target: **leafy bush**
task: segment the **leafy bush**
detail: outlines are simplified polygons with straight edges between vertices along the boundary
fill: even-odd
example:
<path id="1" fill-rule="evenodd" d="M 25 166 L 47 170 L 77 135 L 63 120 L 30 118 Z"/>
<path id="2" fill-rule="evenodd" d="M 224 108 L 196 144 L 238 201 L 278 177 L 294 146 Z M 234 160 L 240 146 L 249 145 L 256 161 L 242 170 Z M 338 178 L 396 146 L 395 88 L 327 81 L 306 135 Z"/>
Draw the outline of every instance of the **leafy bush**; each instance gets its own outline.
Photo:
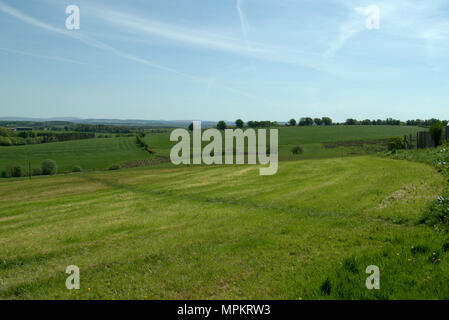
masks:
<path id="1" fill-rule="evenodd" d="M 42 170 L 42 173 L 45 175 L 53 175 L 57 173 L 57 166 L 55 161 L 53 160 L 46 160 L 44 161 L 43 161 L 41 166 Z"/>
<path id="2" fill-rule="evenodd" d="M 119 170 L 120 169 L 120 165 L 116 164 L 114 164 L 110 166 L 109 169 L 110 170 Z"/>
<path id="3" fill-rule="evenodd" d="M 388 148 L 388 150 L 395 150 L 404 149 L 405 147 L 404 139 L 401 137 L 390 137 L 387 144 Z"/>
<path id="4" fill-rule="evenodd" d="M 12 142 L 10 138 L 8 137 L 0 136 L 0 146 L 8 146 L 12 145 Z"/>
<path id="5" fill-rule="evenodd" d="M 0 127 L 0 136 L 7 137 L 9 137 L 11 135 L 11 131 L 10 130 L 6 128 Z"/>
<path id="6" fill-rule="evenodd" d="M 82 170 L 80 166 L 78 165 L 76 165 L 72 170 L 72 172 L 81 172 Z"/>
<path id="7" fill-rule="evenodd" d="M 15 164 L 8 164 L 5 169 L 2 173 L 2 177 L 8 178 L 9 177 L 21 177 L 22 175 L 22 169 L 19 165 Z"/>
<path id="8" fill-rule="evenodd" d="M 293 152 L 291 153 L 297 155 L 299 154 L 303 154 L 304 152 L 304 148 L 300 145 L 296 145 L 296 146 L 292 148 L 291 152 Z"/>
<path id="9" fill-rule="evenodd" d="M 429 132 L 433 141 L 434 141 L 435 146 L 439 146 L 441 143 L 442 138 L 443 134 L 443 130 L 444 126 L 442 122 L 438 121 L 439 122 L 434 122 L 429 129 Z"/>
<path id="10" fill-rule="evenodd" d="M 37 167 L 32 170 L 32 174 L 33 176 L 42 175 L 42 169 L 38 167 Z"/>
<path id="11" fill-rule="evenodd" d="M 21 177 L 22 175 L 22 168 L 18 165 L 13 165 L 11 168 L 13 178 L 14 177 Z"/>

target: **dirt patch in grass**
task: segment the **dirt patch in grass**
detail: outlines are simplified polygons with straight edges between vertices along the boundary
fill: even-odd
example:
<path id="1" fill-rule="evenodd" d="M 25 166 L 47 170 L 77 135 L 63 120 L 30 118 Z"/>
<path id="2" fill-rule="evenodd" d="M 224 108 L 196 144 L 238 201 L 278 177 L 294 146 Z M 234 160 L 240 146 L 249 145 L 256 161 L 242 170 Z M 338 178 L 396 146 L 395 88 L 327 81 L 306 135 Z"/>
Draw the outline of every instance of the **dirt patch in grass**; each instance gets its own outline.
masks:
<path id="1" fill-rule="evenodd" d="M 379 145 L 383 147 L 387 147 L 387 140 L 383 139 L 378 139 L 380 140 L 362 140 L 348 141 L 332 142 L 324 143 L 324 148 L 329 149 L 339 147 L 362 147 L 366 145 Z"/>
<path id="2" fill-rule="evenodd" d="M 416 193 L 416 187 L 409 185 L 407 185 L 401 188 L 402 189 L 397 190 L 383 200 L 379 206 L 382 209 L 387 207 L 392 203 L 399 200 L 412 196 Z"/>

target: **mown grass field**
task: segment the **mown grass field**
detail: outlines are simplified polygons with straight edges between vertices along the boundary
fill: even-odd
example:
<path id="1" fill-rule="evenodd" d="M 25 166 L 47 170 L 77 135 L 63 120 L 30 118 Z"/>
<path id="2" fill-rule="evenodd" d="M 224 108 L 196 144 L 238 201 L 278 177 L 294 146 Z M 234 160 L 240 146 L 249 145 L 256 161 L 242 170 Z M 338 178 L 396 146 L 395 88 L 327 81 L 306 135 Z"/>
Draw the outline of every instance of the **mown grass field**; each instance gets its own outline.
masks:
<path id="1" fill-rule="evenodd" d="M 30 181 L 13 179 L 0 181 L 0 298 L 7 299 L 199 299 L 299 299 L 345 299 L 361 298 L 384 299 L 449 298 L 449 254 L 442 249 L 444 235 L 427 226 L 417 223 L 428 205 L 441 191 L 445 178 L 430 166 L 424 164 L 369 156 L 281 162 L 276 176 L 260 176 L 257 166 L 207 166 L 168 168 L 158 167 L 44 177 L 38 177 Z M 365 267 L 376 264 L 380 268 L 381 290 L 365 289 Z M 69 291 L 65 287 L 67 265 L 77 265 L 81 271 L 81 289 Z M 438 255 L 439 263 L 432 262 L 433 252 Z"/>

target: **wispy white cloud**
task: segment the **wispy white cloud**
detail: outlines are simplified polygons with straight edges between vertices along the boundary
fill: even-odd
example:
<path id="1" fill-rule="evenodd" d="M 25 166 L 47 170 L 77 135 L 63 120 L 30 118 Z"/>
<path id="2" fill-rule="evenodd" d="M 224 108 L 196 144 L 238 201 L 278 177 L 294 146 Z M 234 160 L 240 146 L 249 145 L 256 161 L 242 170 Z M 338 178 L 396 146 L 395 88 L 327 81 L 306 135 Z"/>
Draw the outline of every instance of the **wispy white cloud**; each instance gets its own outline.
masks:
<path id="1" fill-rule="evenodd" d="M 248 30 L 249 26 L 247 18 L 242 6 L 243 2 L 243 0 L 237 0 L 237 2 L 236 6 L 239 16 L 240 23 L 243 35 L 245 39 L 246 40 L 247 40 L 248 34 Z"/>
<path id="2" fill-rule="evenodd" d="M 250 57 L 262 60 L 279 63 L 300 66 L 322 71 L 327 73 L 331 70 L 322 67 L 320 60 L 322 58 L 319 53 L 307 52 L 303 50 L 296 50 L 290 47 L 275 46 L 268 44 L 262 44 L 247 40 L 243 41 L 218 34 L 177 25 L 165 23 L 147 17 L 143 18 L 129 13 L 120 12 L 102 7 L 89 7 L 88 12 L 105 21 L 111 24 L 119 26 L 127 31 L 136 32 L 147 34 L 167 40 L 177 45 L 188 45 L 237 55 Z M 244 22 L 244 27 L 247 31 L 248 24 Z M 129 41 L 135 41 L 135 39 L 130 37 Z"/>
<path id="3" fill-rule="evenodd" d="M 82 42 L 87 45 L 100 49 L 107 51 L 120 57 L 146 65 L 150 67 L 159 69 L 185 76 L 193 78 L 192 76 L 185 74 L 174 69 L 169 68 L 152 62 L 146 59 L 141 58 L 127 53 L 119 50 L 113 47 L 91 37 L 78 33 L 74 32 L 70 32 L 64 29 L 60 29 L 34 18 L 27 15 L 11 7 L 0 1 L 0 11 L 1 11 L 22 21 L 28 24 L 59 34 L 76 39 Z"/>
<path id="4" fill-rule="evenodd" d="M 52 56 L 37 54 L 34 53 L 11 49 L 5 48 L 1 48 L 0 46 L 0 50 L 2 51 L 11 53 L 24 55 L 32 57 L 45 59 L 57 61 L 66 63 L 70 63 L 82 65 L 84 65 L 87 63 L 77 61 L 72 59 L 61 57 L 56 56 Z"/>
<path id="5" fill-rule="evenodd" d="M 28 24 L 53 32 L 79 40 L 85 44 L 111 53 L 119 57 L 145 65 L 149 67 L 173 73 L 186 78 L 207 84 L 209 80 L 196 76 L 192 75 L 158 64 L 146 59 L 124 52 L 113 47 L 96 39 L 79 33 L 75 33 L 60 29 L 29 16 L 7 5 L 0 1 L 0 10 Z M 238 89 L 223 85 L 217 85 L 217 86 L 234 93 L 253 99 L 258 99 L 259 97 Z"/>
<path id="6" fill-rule="evenodd" d="M 264 49 L 255 45 L 253 48 L 249 48 L 243 43 L 228 37 L 223 36 L 193 29 L 169 24 L 146 18 L 142 18 L 129 14 L 112 10 L 92 8 L 88 12 L 95 13 L 97 17 L 101 18 L 110 23 L 116 24 L 134 31 L 138 31 L 174 41 L 222 51 L 237 53 L 241 54 L 262 53 Z"/>
<path id="7" fill-rule="evenodd" d="M 362 18 L 363 17 L 359 9 L 356 8 L 350 12 L 348 20 L 346 21 L 340 26 L 339 31 L 337 38 L 332 41 L 327 49 L 324 54 L 324 57 L 330 57 L 334 55 L 337 51 L 343 47 L 346 41 L 354 37 L 361 32 L 364 28 L 364 24 Z"/>
<path id="8" fill-rule="evenodd" d="M 449 19 L 445 16 L 441 14 L 444 8 L 448 6 L 447 1 L 441 0 L 426 1 L 404 0 L 381 0 L 374 2 L 367 0 L 356 1 L 350 0 L 334 0 L 347 9 L 347 19 L 340 24 L 339 31 L 337 37 L 331 41 L 327 49 L 324 54 L 325 57 L 331 57 L 339 50 L 343 48 L 346 42 L 365 31 L 365 22 L 367 18 L 367 13 L 366 8 L 371 5 L 376 5 L 380 11 L 381 28 L 377 31 L 387 35 L 408 39 L 423 40 L 427 49 L 426 63 L 434 67 L 436 66 L 432 61 L 438 45 L 449 38 Z"/>

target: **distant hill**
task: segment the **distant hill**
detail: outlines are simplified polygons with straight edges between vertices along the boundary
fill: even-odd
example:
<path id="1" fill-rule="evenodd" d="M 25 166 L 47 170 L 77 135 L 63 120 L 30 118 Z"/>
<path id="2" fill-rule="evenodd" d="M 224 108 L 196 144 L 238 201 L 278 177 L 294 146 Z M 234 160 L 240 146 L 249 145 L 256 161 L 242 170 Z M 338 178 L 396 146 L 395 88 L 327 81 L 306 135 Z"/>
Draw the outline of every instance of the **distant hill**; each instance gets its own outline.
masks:
<path id="1" fill-rule="evenodd" d="M 150 120 L 128 119 L 84 119 L 73 117 L 65 117 L 43 118 L 21 117 L 0 117 L 0 121 L 6 121 L 13 122 L 11 121 L 32 122 L 52 122 L 59 121 L 75 123 L 90 124 L 122 125 L 141 126 L 164 127 L 186 127 L 193 121 L 189 120 Z M 215 121 L 202 121 L 202 127 L 214 127 L 217 122 Z"/>

